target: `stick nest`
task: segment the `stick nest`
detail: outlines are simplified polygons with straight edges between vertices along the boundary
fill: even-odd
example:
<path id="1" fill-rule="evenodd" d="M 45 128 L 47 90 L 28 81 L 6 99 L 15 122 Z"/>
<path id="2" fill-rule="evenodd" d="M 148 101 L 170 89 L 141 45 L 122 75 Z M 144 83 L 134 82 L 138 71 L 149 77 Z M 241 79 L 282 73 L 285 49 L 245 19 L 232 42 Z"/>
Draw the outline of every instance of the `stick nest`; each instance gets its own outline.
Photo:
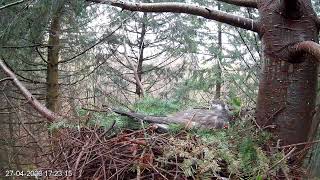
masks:
<path id="1" fill-rule="evenodd" d="M 261 148 L 266 141 L 268 141 L 267 135 L 258 135 L 257 131 L 253 128 L 243 129 L 245 127 L 233 128 L 226 130 L 201 131 L 195 130 L 188 131 L 183 129 L 177 133 L 156 133 L 156 126 L 151 126 L 137 130 L 123 129 L 117 132 L 113 130 L 114 124 L 109 128 L 103 128 L 98 126 L 86 127 L 80 129 L 70 128 L 63 128 L 58 130 L 55 134 L 54 147 L 54 154 L 50 164 L 42 169 L 63 170 L 70 170 L 72 176 L 65 175 L 58 179 L 68 179 L 72 178 L 81 179 L 192 179 L 229 179 L 250 178 L 261 179 L 265 178 L 276 179 L 280 177 L 284 178 L 290 176 L 290 169 L 285 158 L 286 151 L 279 151 L 269 154 Z"/>

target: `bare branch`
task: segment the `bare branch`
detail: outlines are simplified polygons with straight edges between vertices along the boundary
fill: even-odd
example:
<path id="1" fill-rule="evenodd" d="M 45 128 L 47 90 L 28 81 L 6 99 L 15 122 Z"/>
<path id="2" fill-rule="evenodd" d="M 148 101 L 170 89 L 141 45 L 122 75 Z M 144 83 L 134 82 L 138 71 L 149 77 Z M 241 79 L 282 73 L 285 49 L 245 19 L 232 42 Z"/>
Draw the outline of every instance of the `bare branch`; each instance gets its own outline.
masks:
<path id="1" fill-rule="evenodd" d="M 24 2 L 24 0 L 18 0 L 20 1 L 13 2 L 0 7 L 0 10 L 11 7 L 12 6 L 20 4 Z"/>
<path id="2" fill-rule="evenodd" d="M 296 149 L 296 147 L 293 148 L 280 160 L 276 163 L 270 168 L 269 169 L 267 172 L 268 172 L 280 164 L 280 163 L 289 158 Z"/>
<path id="3" fill-rule="evenodd" d="M 255 0 L 218 0 L 216 1 L 224 2 L 228 4 L 236 5 L 239 6 L 253 8 L 257 8 L 257 1 Z"/>
<path id="4" fill-rule="evenodd" d="M 40 48 L 45 47 L 50 47 L 49 45 L 41 44 L 33 44 L 29 45 L 16 45 L 14 46 L 10 45 L 6 45 L 0 46 L 0 48 L 11 49 L 16 49 L 27 48 L 42 47 Z"/>
<path id="5" fill-rule="evenodd" d="M 13 79 L 9 77 L 1 79 L 0 78 L 0 83 L 4 81 L 11 80 Z"/>
<path id="6" fill-rule="evenodd" d="M 316 23 L 319 28 L 320 28 L 320 17 L 316 17 Z"/>
<path id="7" fill-rule="evenodd" d="M 293 46 L 290 50 L 293 56 L 294 55 L 300 54 L 304 53 L 307 53 L 314 56 L 317 60 L 319 63 L 320 61 L 320 45 L 312 41 L 304 41 L 299 43 L 298 43 Z"/>
<path id="8" fill-rule="evenodd" d="M 150 12 L 164 12 L 181 13 L 190 14 L 203 17 L 209 19 L 215 20 L 219 22 L 225 23 L 233 26 L 238 27 L 256 32 L 260 31 L 259 30 L 259 23 L 255 20 L 250 19 L 230 14 L 225 12 L 212 9 L 207 7 L 190 4 L 180 3 L 175 2 L 153 3 L 135 3 L 127 2 L 116 0 L 87 0 L 87 1 L 105 4 L 109 4 L 113 6 L 119 7 L 123 9 L 131 11 Z"/>
<path id="9" fill-rule="evenodd" d="M 44 117 L 48 120 L 48 121 L 53 122 L 54 120 L 59 118 L 60 117 L 48 109 L 43 105 L 36 99 L 33 96 L 26 88 L 17 78 L 15 74 L 10 70 L 4 62 L 4 61 L 0 59 L 0 66 L 3 71 L 7 76 L 11 78 L 15 86 L 20 90 L 23 95 L 27 100 L 30 105 L 36 110 Z"/>

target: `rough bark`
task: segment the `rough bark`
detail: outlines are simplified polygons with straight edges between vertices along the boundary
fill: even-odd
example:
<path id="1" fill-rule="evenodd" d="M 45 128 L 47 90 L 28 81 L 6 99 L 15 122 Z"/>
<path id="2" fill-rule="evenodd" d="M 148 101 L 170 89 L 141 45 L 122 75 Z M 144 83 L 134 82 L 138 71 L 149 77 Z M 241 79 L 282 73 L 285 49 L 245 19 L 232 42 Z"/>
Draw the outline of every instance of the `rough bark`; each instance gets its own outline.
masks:
<path id="1" fill-rule="evenodd" d="M 245 7 L 253 8 L 257 8 L 257 1 L 255 0 L 218 0 L 216 1 L 224 2 L 226 3 L 235 5 Z"/>
<path id="2" fill-rule="evenodd" d="M 262 127 L 270 125 L 276 125 L 275 128 L 270 130 L 275 135 L 280 139 L 284 145 L 308 141 L 308 135 L 311 128 L 313 112 L 314 112 L 316 95 L 318 63 L 315 57 L 306 53 L 291 53 L 295 46 L 305 50 L 299 42 L 308 41 L 318 42 L 318 29 L 315 20 L 315 15 L 310 0 L 299 1 L 298 6 L 299 10 L 302 14 L 298 19 L 295 15 L 291 17 L 286 15 L 283 8 L 283 2 L 290 3 L 287 0 L 282 2 L 269 0 L 265 1 L 260 0 L 258 5 L 261 22 L 263 22 L 260 35 L 264 52 L 264 65 L 260 80 L 257 108 L 257 122 Z"/>
<path id="3" fill-rule="evenodd" d="M 3 71 L 7 76 L 11 78 L 14 84 L 20 91 L 27 100 L 28 103 L 37 111 L 44 117 L 49 121 L 51 122 L 54 120 L 59 118 L 60 117 L 53 112 L 48 109 L 44 106 L 36 99 L 33 96 L 25 87 L 17 78 L 15 74 L 10 70 L 2 60 L 0 60 L 0 66 Z"/>
<path id="4" fill-rule="evenodd" d="M 317 106 L 319 107 L 316 107 L 315 112 L 313 117 L 312 126 L 311 126 L 312 128 L 310 132 L 309 133 L 309 140 L 310 142 L 315 140 L 316 136 L 317 138 L 317 133 L 319 129 L 320 121 L 320 108 L 318 104 Z M 318 94 L 318 99 L 320 98 Z"/>
<path id="5" fill-rule="evenodd" d="M 280 8 L 280 12 L 285 18 L 290 19 L 295 19 L 297 20 L 303 15 L 300 2 L 299 0 L 281 0 Z"/>
<path id="6" fill-rule="evenodd" d="M 197 5 L 181 3 L 172 2 L 158 3 L 135 3 L 127 2 L 116 0 L 88 0 L 86 1 L 98 3 L 109 4 L 113 6 L 119 7 L 123 9 L 132 11 L 149 12 L 162 12 L 183 13 L 190 14 L 198 16 L 201 16 L 205 18 L 214 20 L 228 24 L 233 26 L 238 27 L 256 32 L 260 31 L 259 30 L 259 24 L 257 21 L 250 19 L 241 17 L 220 11 L 216 10 L 206 7 Z"/>
<path id="7" fill-rule="evenodd" d="M 47 91 L 46 104 L 47 108 L 54 112 L 57 112 L 57 105 L 59 93 L 59 84 L 58 79 L 59 81 L 58 66 L 59 61 L 60 43 L 60 22 L 61 14 L 59 13 L 54 13 L 53 17 L 52 18 L 49 33 L 49 40 L 48 45 L 49 43 L 48 49 L 47 78 L 46 82 L 47 84 Z"/>
<path id="8" fill-rule="evenodd" d="M 290 56 L 298 57 L 304 54 L 309 54 L 315 57 L 318 62 L 320 62 L 320 45 L 312 41 L 302 41 L 304 42 L 297 43 L 293 46 L 291 50 L 290 50 L 292 55 Z"/>

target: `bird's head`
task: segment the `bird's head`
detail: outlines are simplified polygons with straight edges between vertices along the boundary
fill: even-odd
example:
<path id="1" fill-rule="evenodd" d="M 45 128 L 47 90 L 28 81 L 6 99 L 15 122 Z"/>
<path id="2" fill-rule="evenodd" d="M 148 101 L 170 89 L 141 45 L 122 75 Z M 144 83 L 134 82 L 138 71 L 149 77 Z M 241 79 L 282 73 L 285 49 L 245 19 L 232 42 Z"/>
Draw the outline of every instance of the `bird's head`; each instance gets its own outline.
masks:
<path id="1" fill-rule="evenodd" d="M 211 101 L 210 102 L 210 108 L 211 110 L 220 111 L 227 111 L 229 114 L 229 109 L 227 105 L 223 102 L 220 100 L 213 100 Z"/>

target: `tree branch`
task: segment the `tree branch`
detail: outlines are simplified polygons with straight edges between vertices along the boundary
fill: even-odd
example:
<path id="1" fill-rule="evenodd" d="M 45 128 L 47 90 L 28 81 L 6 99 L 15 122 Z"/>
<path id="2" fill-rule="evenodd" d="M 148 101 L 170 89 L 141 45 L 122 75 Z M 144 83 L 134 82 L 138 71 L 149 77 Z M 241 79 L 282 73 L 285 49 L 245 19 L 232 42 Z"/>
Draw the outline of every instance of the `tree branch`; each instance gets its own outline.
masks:
<path id="1" fill-rule="evenodd" d="M 163 12 L 182 13 L 194 15 L 203 17 L 209 19 L 215 20 L 219 22 L 225 23 L 233 26 L 238 27 L 256 32 L 259 32 L 259 23 L 254 20 L 230 14 L 225 12 L 212 9 L 202 6 L 195 5 L 191 4 L 179 3 L 175 2 L 153 3 L 136 3 L 126 2 L 118 0 L 86 0 L 88 1 L 97 3 L 108 4 L 127 10 L 131 11 L 150 12 Z"/>
<path id="2" fill-rule="evenodd" d="M 24 0 L 21 0 L 14 2 L 4 5 L 0 7 L 0 10 L 11 7 L 12 6 L 20 4 L 24 2 Z"/>
<path id="3" fill-rule="evenodd" d="M 13 79 L 9 77 L 1 79 L 0 78 L 0 83 L 4 81 L 11 80 Z"/>
<path id="4" fill-rule="evenodd" d="M 123 23 L 129 19 L 130 18 L 127 18 L 122 21 L 120 26 L 119 26 L 114 30 L 108 34 L 103 36 L 102 38 L 95 43 L 84 50 L 78 54 L 77 54 L 70 58 L 65 60 L 59 61 L 59 63 L 65 63 L 71 61 L 76 58 L 84 54 L 88 51 L 92 49 L 98 45 L 105 42 L 108 39 L 113 35 L 114 35 L 115 32 L 121 28 Z"/>
<path id="5" fill-rule="evenodd" d="M 4 62 L 4 61 L 0 59 L 0 66 L 4 73 L 9 77 L 10 77 L 16 87 L 20 90 L 23 95 L 27 100 L 28 103 L 44 117 L 49 121 L 52 122 L 56 119 L 58 119 L 59 116 L 54 113 L 48 109 L 43 105 L 36 99 L 33 96 L 26 88 L 17 78 L 15 74 L 10 70 Z"/>
<path id="6" fill-rule="evenodd" d="M 223 2 L 225 3 L 239 6 L 253 8 L 257 8 L 257 1 L 255 0 L 216 0 L 218 1 Z"/>
<path id="7" fill-rule="evenodd" d="M 320 61 L 320 45 L 312 41 L 304 41 L 299 43 L 298 43 L 293 46 L 290 50 L 292 54 L 293 55 L 297 55 L 305 53 L 307 53 L 314 56 L 317 60 L 319 63 Z"/>

